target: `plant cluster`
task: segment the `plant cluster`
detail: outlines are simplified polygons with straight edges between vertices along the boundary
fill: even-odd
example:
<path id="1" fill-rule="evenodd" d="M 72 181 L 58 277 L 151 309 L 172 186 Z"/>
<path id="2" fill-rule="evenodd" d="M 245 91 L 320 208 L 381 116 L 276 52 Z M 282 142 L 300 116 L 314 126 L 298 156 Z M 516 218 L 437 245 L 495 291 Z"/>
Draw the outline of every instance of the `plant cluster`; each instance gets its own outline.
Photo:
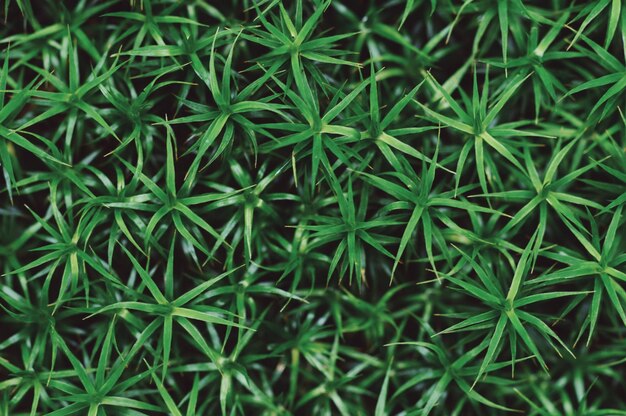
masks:
<path id="1" fill-rule="evenodd" d="M 177 1 L 173 0 L 2 0 L 0 74 L 0 415 L 331 415 L 499 415 L 515 411 L 530 415 L 626 415 L 626 117 L 626 13 L 620 0 L 579 1 L 473 0 L 397 0 L 350 2 L 342 0 Z"/>

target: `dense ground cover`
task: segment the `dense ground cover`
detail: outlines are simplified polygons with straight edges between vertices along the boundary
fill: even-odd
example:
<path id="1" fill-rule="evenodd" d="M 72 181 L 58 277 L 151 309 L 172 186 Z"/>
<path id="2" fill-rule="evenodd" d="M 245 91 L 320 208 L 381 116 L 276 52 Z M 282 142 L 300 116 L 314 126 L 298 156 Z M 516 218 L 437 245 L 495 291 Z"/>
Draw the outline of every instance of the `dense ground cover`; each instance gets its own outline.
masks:
<path id="1" fill-rule="evenodd" d="M 626 15 L 620 0 L 581 1 L 457 0 L 321 1 L 3 0 L 0 45 L 0 414 L 101 415 L 319 415 L 500 415 L 512 410 L 531 415 L 626 415 L 626 264 L 624 212 L 626 201 Z"/>

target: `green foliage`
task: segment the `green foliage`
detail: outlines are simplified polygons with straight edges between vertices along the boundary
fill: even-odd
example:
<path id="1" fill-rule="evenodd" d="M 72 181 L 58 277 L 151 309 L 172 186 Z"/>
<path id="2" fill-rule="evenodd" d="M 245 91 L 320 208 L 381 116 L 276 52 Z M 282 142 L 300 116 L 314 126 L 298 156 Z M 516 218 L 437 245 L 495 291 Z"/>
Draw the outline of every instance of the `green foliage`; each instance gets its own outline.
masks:
<path id="1" fill-rule="evenodd" d="M 236 1 L 116 0 L 2 0 L 0 74 L 0 414 L 5 415 L 412 415 L 611 415 L 626 414 L 626 116 L 626 17 L 621 0 L 583 1 L 470 0 L 350 1 L 336 0 L 240 0 Z"/>

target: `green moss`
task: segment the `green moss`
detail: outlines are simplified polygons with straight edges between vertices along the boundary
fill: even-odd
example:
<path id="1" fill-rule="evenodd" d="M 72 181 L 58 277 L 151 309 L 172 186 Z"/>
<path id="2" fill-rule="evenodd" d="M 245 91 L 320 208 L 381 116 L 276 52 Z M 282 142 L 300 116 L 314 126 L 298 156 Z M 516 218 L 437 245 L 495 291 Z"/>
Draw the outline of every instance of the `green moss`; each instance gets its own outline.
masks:
<path id="1" fill-rule="evenodd" d="M 624 208 L 626 201 L 626 121 L 624 111 L 626 17 L 621 1 L 416 0 L 404 1 L 281 0 L 195 1 L 158 0 L 0 1 L 4 21 L 0 33 L 0 415 L 386 415 L 498 415 L 515 411 L 530 415 L 625 415 L 626 255 Z"/>

